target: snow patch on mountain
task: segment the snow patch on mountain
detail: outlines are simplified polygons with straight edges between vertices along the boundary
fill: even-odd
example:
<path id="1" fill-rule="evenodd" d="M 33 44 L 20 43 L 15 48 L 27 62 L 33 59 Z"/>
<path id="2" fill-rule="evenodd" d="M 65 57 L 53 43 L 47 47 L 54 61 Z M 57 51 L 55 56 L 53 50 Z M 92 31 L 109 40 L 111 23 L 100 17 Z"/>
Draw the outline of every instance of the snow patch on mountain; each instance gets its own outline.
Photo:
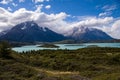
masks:
<path id="1" fill-rule="evenodd" d="M 42 28 L 45 33 L 47 31 L 45 27 Z"/>
<path id="2" fill-rule="evenodd" d="M 32 23 L 31 26 L 34 26 L 36 24 Z"/>
<path id="3" fill-rule="evenodd" d="M 21 29 L 21 30 L 25 30 L 27 27 L 26 28 L 26 23 L 24 23 L 24 25 Z"/>

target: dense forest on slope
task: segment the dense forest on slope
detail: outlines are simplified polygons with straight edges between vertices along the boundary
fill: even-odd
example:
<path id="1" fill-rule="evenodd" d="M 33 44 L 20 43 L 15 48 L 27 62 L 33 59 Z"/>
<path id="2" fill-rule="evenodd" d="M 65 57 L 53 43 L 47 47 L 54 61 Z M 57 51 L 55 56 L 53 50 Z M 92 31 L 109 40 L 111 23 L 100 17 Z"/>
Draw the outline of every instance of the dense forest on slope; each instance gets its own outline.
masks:
<path id="1" fill-rule="evenodd" d="M 47 50 L 31 51 L 19 53 L 12 51 L 8 45 L 6 43 L 2 42 L 0 45 L 0 80 L 119 80 L 120 78 L 120 48 L 102 48 L 98 47 L 86 48 L 75 50 Z"/>

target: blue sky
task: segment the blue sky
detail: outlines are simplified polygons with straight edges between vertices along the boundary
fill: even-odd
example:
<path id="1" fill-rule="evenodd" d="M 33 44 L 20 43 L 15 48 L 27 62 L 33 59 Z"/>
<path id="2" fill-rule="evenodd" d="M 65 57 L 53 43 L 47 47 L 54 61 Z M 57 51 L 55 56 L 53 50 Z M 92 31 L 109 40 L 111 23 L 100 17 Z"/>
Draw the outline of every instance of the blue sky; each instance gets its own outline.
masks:
<path id="1" fill-rule="evenodd" d="M 93 27 L 98 28 L 104 31 L 113 37 L 118 38 L 120 38 L 118 35 L 120 31 L 120 9 L 120 0 L 0 0 L 0 31 L 1 31 L 12 28 L 15 25 L 22 22 L 22 21 L 33 20 L 41 26 L 44 27 L 48 27 L 53 30 L 60 33 L 64 34 L 71 30 L 75 27 L 85 26 L 89 27 Z M 63 30 L 63 32 L 60 31 Z M 68 27 L 65 27 L 66 26 Z"/>
<path id="2" fill-rule="evenodd" d="M 100 13 L 109 12 L 110 12 L 110 15 L 106 15 L 108 16 L 119 17 L 120 15 L 120 1 L 118 0 L 50 0 L 46 1 L 38 0 L 38 2 L 36 2 L 33 0 L 3 0 L 3 1 L 11 1 L 5 4 L 5 3 L 2 4 L 2 0 L 1 1 L 0 7 L 2 7 L 6 9 L 9 7 L 9 9 L 10 7 L 12 12 L 13 12 L 18 9 L 22 8 L 26 8 L 28 10 L 34 10 L 37 8 L 34 6 L 39 5 L 43 5 L 44 7 L 42 9 L 42 11 L 48 13 L 48 14 L 53 13 L 57 13 L 64 12 L 70 15 L 75 16 L 85 16 L 83 15 L 87 16 L 85 15 L 92 16 L 99 16 Z M 108 11 L 105 11 L 107 10 L 102 8 L 106 6 L 109 6 L 105 8 L 114 8 Z M 46 9 L 45 6 L 46 6 L 49 5 L 52 7 L 50 9 Z M 13 5 L 14 4 L 16 5 Z"/>

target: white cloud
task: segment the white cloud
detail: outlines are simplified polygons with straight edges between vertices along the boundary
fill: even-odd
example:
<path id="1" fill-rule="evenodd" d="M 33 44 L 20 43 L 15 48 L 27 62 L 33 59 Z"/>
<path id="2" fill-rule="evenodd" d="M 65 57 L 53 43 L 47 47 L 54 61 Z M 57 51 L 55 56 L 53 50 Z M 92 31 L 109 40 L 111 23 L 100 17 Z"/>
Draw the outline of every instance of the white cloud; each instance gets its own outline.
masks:
<path id="1" fill-rule="evenodd" d="M 101 17 L 102 16 L 106 16 L 108 14 L 105 12 L 101 13 L 98 15 Z"/>
<path id="2" fill-rule="evenodd" d="M 45 6 L 46 9 L 50 9 L 51 7 L 51 5 L 49 5 Z"/>
<path id="3" fill-rule="evenodd" d="M 8 11 L 12 11 L 12 10 L 9 6 L 7 9 Z"/>
<path id="4" fill-rule="evenodd" d="M 58 14 L 51 14 L 49 15 L 43 12 L 39 12 L 37 11 L 38 9 L 34 11 L 29 11 L 24 8 L 22 8 L 18 10 L 17 10 L 14 12 L 13 13 L 8 11 L 3 8 L 0 8 L 0 30 L 3 30 L 11 28 L 17 24 L 22 22 L 29 21 L 33 20 L 41 26 L 45 27 L 49 27 L 52 28 L 53 30 L 58 29 L 58 26 L 61 26 L 59 27 L 64 26 L 62 25 L 67 22 L 62 21 L 67 17 L 67 14 L 63 12 L 62 12 Z M 56 29 L 53 29 L 54 27 Z"/>
<path id="5" fill-rule="evenodd" d="M 33 2 L 38 3 L 46 1 L 49 2 L 51 0 L 32 0 Z"/>
<path id="6" fill-rule="evenodd" d="M 99 17 L 104 17 L 109 16 L 113 13 L 109 12 L 104 12 L 102 13 L 101 14 L 100 12 Z"/>
<path id="7" fill-rule="evenodd" d="M 11 28 L 13 26 L 10 21 L 10 18 L 12 14 L 3 8 L 0 7 L 0 29 L 1 31 Z"/>
<path id="8" fill-rule="evenodd" d="M 14 0 L 1 0 L 0 3 L 1 4 L 7 4 L 13 1 Z"/>
<path id="9" fill-rule="evenodd" d="M 112 17 L 107 17 L 101 18 L 86 16 L 86 17 L 84 16 L 81 20 L 74 22 L 68 22 L 64 20 L 68 17 L 70 17 L 69 15 L 63 12 L 61 12 L 57 14 L 47 14 L 41 11 L 41 9 L 40 4 L 37 9 L 35 11 L 31 11 L 27 10 L 24 8 L 19 9 L 13 12 L 9 12 L 9 11 L 1 7 L 0 8 L 0 31 L 1 31 L 12 28 L 14 26 L 19 23 L 27 21 L 32 21 L 32 20 L 36 22 L 39 26 L 43 27 L 47 27 L 50 28 L 50 29 L 62 34 L 66 35 L 66 33 L 70 33 L 73 28 L 75 27 L 79 27 L 83 26 L 88 27 L 93 27 L 98 28 L 103 30 L 109 34 L 113 37 L 118 38 L 120 38 L 120 35 L 118 35 L 120 31 L 120 19 L 118 20 L 117 18 L 117 20 Z"/>
<path id="10" fill-rule="evenodd" d="M 116 20 L 112 26 L 112 32 L 114 30 L 118 30 L 119 29 L 120 31 L 120 20 L 117 20 L 117 22 Z"/>
<path id="11" fill-rule="evenodd" d="M 120 34 L 119 36 L 120 32 L 120 19 L 115 19 L 112 21 L 113 22 L 108 25 L 105 25 L 102 27 L 99 28 L 104 31 L 114 38 L 120 39 Z"/>
<path id="12" fill-rule="evenodd" d="M 15 7 L 19 5 L 17 3 L 16 5 L 13 1 L 12 5 Z"/>
<path id="13" fill-rule="evenodd" d="M 101 13 L 100 12 L 99 17 L 103 17 L 110 16 L 111 15 L 113 10 L 117 9 L 117 6 L 115 5 L 106 5 L 102 7 L 102 10 L 105 11 Z"/>
<path id="14" fill-rule="evenodd" d="M 31 0 L 36 3 L 40 2 L 44 2 L 44 0 Z"/>
<path id="15" fill-rule="evenodd" d="M 22 2 L 25 2 L 25 0 L 19 0 L 20 4 Z"/>
<path id="16" fill-rule="evenodd" d="M 108 24 L 114 19 L 112 17 L 98 18 L 92 17 L 94 18 L 90 17 L 92 18 L 86 18 L 86 20 L 83 20 L 78 22 L 74 24 L 74 28 L 76 25 L 76 27 L 81 26 L 94 27 L 98 26 L 97 27 Z"/>
<path id="17" fill-rule="evenodd" d="M 114 22 L 111 28 L 111 30 L 110 34 L 115 38 L 116 38 L 120 39 L 120 20 L 118 20 Z"/>
<path id="18" fill-rule="evenodd" d="M 44 2 L 44 0 L 35 0 L 35 3 L 42 2 Z"/>
<path id="19" fill-rule="evenodd" d="M 34 6 L 36 7 L 36 8 L 35 12 L 39 12 L 37 13 L 41 12 L 41 10 L 43 6 L 43 4 L 39 5 Z"/>
<path id="20" fill-rule="evenodd" d="M 117 9 L 117 6 L 115 5 L 106 5 L 101 8 L 106 11 L 111 11 Z"/>

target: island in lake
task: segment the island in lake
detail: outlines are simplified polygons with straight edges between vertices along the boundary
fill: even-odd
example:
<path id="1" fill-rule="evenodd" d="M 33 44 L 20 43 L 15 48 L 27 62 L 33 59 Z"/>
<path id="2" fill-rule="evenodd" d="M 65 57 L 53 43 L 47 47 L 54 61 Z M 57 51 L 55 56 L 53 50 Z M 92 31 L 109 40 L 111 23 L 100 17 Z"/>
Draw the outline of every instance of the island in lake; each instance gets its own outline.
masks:
<path id="1" fill-rule="evenodd" d="M 54 44 L 44 43 L 46 44 L 43 44 L 37 47 L 41 47 L 50 48 L 58 48 L 60 47 Z"/>

